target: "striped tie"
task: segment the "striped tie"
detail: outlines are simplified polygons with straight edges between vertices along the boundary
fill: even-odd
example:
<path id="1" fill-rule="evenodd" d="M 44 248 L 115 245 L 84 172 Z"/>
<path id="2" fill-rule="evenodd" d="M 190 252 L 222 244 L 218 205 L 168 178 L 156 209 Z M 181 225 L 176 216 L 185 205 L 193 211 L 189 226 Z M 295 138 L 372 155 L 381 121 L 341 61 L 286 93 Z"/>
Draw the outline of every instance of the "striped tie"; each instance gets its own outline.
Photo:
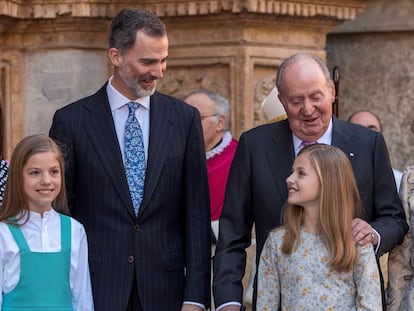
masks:
<path id="1" fill-rule="evenodd" d="M 299 150 L 300 150 L 305 147 L 311 145 L 315 144 L 318 142 L 316 141 L 302 141 L 300 145 L 299 146 Z"/>

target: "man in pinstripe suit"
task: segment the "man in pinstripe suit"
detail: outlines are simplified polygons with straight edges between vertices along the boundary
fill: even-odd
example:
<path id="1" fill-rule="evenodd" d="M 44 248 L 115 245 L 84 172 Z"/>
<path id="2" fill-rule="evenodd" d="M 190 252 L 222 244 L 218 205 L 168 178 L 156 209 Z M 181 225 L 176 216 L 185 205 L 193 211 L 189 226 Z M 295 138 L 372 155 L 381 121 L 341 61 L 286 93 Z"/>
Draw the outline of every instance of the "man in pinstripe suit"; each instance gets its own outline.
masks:
<path id="1" fill-rule="evenodd" d="M 202 310 L 209 307 L 210 293 L 210 218 L 208 184 L 200 116 L 197 110 L 176 99 L 155 91 L 157 80 L 163 77 L 168 53 L 168 40 L 164 24 L 153 14 L 143 10 L 124 9 L 113 19 L 109 36 L 109 57 L 114 67 L 114 74 L 104 86 L 95 94 L 64 107 L 55 113 L 50 133 L 63 147 L 66 154 L 66 177 L 70 209 L 74 217 L 85 225 L 89 243 L 89 260 L 95 306 L 97 311 L 140 310 Z M 132 101 L 140 104 L 135 114 L 143 133 L 146 164 L 144 194 L 136 217 L 123 165 L 125 123 L 128 115 L 127 103 Z"/>

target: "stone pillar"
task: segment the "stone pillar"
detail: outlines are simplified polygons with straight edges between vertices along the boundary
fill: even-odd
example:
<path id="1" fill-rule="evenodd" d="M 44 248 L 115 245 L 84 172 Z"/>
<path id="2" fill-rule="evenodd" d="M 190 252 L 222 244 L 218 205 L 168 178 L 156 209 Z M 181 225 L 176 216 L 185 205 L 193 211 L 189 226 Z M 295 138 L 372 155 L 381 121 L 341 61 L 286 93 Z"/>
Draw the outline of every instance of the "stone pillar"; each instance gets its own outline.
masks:
<path id="1" fill-rule="evenodd" d="M 1 86 L 2 102 L 5 107 L 7 136 L 6 143 L 6 155 L 10 156 L 12 148 L 23 136 L 36 133 L 48 133 L 54 111 L 70 102 L 90 94 L 108 78 L 108 70 L 105 41 L 106 35 L 103 29 L 107 27 L 108 21 L 89 19 L 82 20 L 69 17 L 61 17 L 56 19 L 16 20 L 11 29 L 2 37 L 1 62 Z"/>
<path id="2" fill-rule="evenodd" d="M 261 110 L 261 102 L 273 87 L 277 68 L 284 58 L 298 51 L 314 53 L 325 59 L 326 34 L 344 21 L 354 18 L 366 6 L 366 0 L 328 0 L 281 1 L 271 0 L 158 1 L 154 0 L 138 1 L 107 1 L 93 0 L 85 1 L 61 0 L 25 1 L 3 0 L 0 4 L 0 37 L 1 73 L 0 78 L 1 96 L 7 115 L 8 151 L 12 148 L 23 135 L 48 131 L 53 113 L 57 108 L 96 91 L 106 80 L 111 73 L 106 54 L 107 46 L 106 39 L 110 18 L 124 7 L 140 7 L 153 11 L 166 23 L 170 44 L 169 56 L 166 76 L 159 85 L 159 90 L 179 98 L 195 88 L 204 87 L 215 91 L 229 98 L 232 104 L 232 130 L 236 138 L 243 131 L 266 121 Z"/>
<path id="3" fill-rule="evenodd" d="M 347 119 L 350 114 L 358 110 L 366 110 L 371 111 L 378 115 L 381 120 L 384 136 L 387 142 L 393 167 L 403 170 L 405 166 L 414 164 L 414 135 L 409 128 L 414 121 L 414 6 L 414 2 L 410 0 L 376 0 L 370 2 L 366 9 L 355 20 L 344 23 L 328 35 L 327 52 L 328 63 L 331 67 L 338 65 L 341 71 L 339 98 L 340 103 L 339 114 L 341 118 Z"/>

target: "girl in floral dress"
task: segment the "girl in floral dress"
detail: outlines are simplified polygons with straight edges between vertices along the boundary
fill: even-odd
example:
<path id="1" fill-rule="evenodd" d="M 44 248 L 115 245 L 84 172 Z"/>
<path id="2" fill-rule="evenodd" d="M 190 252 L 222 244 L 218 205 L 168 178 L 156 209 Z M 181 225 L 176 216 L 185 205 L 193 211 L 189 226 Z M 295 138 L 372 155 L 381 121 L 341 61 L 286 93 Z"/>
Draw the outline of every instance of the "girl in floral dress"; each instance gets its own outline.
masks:
<path id="1" fill-rule="evenodd" d="M 257 310 L 311 310 L 371 310 L 382 311 L 382 305 L 379 273 L 372 245 L 359 246 L 354 242 L 352 230 L 352 219 L 360 215 L 360 201 L 356 183 L 351 165 L 346 155 L 336 147 L 316 143 L 302 149 L 294 162 L 292 173 L 287 179 L 288 193 L 287 205 L 284 214 L 284 226 L 276 229 L 271 232 L 264 246 L 259 263 L 258 278 Z"/>

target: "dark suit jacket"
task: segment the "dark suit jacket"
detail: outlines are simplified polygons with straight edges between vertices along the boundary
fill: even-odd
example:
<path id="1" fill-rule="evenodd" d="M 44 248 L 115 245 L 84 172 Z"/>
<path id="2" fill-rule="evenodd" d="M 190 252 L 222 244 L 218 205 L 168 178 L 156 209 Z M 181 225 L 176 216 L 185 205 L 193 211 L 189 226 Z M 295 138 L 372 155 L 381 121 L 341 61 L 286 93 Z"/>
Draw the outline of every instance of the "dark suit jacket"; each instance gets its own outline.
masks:
<path id="1" fill-rule="evenodd" d="M 216 306 L 231 301 L 242 301 L 243 294 L 241 281 L 244 273 L 246 256 L 244 249 L 250 245 L 252 227 L 255 223 L 257 252 L 256 262 L 258 263 L 263 245 L 270 230 L 280 225 L 282 208 L 287 198 L 286 178 L 290 175 L 294 159 L 294 150 L 292 136 L 287 120 L 275 123 L 263 125 L 246 132 L 241 136 L 229 175 L 223 212 L 220 219 L 219 238 L 214 260 L 214 284 L 213 288 Z M 349 156 L 356 178 L 364 209 L 364 217 L 381 236 L 381 242 L 378 254 L 383 254 L 402 242 L 405 233 L 408 229 L 400 200 L 398 196 L 386 146 L 382 135 L 371 130 L 333 118 L 332 144 L 340 148 Z"/>
<path id="2" fill-rule="evenodd" d="M 65 107 L 55 113 L 50 135 L 63 145 L 66 162 L 66 180 L 70 209 L 73 216 L 85 226 L 89 245 L 89 260 L 95 306 L 98 311 L 124 311 L 128 302 L 135 271 L 140 302 L 144 310 L 180 310 L 183 301 L 197 302 L 208 306 L 210 299 L 210 208 L 204 146 L 200 118 L 197 110 L 174 98 L 156 92 L 150 99 L 150 130 L 148 158 L 143 201 L 140 207 L 138 217 L 134 216 L 133 208 L 107 95 L 105 84 L 97 93 Z"/>

